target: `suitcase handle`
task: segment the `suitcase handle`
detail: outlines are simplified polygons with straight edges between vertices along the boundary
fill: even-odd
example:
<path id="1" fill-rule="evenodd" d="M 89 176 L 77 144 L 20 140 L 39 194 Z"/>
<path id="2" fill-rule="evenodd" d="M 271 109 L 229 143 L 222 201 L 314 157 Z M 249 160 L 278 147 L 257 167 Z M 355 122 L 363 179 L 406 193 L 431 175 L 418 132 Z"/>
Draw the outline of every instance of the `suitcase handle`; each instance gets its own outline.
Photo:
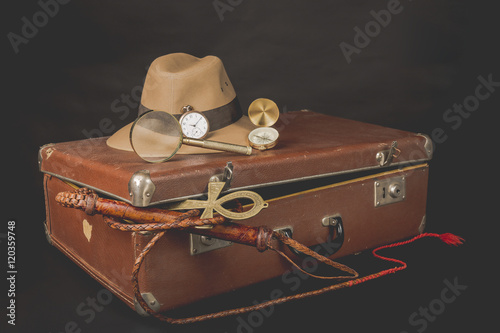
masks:
<path id="1" fill-rule="evenodd" d="M 328 257 L 336 253 L 342 246 L 344 242 L 344 231 L 343 224 L 341 216 L 335 216 L 328 219 L 328 224 L 324 223 L 324 227 L 325 226 L 329 228 L 329 234 L 327 238 L 326 242 L 317 244 L 309 247 L 310 250 L 315 252 L 323 256 Z M 289 246 L 289 248 L 293 253 L 302 258 L 308 257 L 308 255 L 299 251 L 294 248 Z M 292 233 L 290 229 L 285 229 L 280 231 L 292 239 Z"/>

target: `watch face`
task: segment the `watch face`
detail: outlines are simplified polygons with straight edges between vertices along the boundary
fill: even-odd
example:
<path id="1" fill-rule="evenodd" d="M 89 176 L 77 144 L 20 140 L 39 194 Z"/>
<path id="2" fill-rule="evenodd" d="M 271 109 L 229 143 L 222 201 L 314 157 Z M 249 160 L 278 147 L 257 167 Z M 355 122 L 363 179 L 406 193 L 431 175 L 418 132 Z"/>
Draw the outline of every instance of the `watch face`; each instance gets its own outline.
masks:
<path id="1" fill-rule="evenodd" d="M 271 127 L 261 127 L 251 131 L 248 137 L 249 142 L 251 146 L 257 149 L 263 150 L 271 148 L 275 146 L 277 142 L 279 135 L 278 131 Z"/>
<path id="2" fill-rule="evenodd" d="M 204 138 L 209 132 L 209 124 L 207 119 L 202 113 L 194 111 L 190 111 L 183 114 L 179 121 L 180 123 L 183 134 L 186 138 L 200 139 Z"/>

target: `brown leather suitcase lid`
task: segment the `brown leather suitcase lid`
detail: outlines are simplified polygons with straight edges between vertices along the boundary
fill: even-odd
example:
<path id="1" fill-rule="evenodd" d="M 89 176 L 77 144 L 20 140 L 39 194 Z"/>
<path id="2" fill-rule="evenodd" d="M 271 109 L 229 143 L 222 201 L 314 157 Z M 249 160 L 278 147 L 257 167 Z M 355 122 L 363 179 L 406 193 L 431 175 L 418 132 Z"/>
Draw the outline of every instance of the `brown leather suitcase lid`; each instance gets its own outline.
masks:
<path id="1" fill-rule="evenodd" d="M 106 145 L 106 138 L 100 138 L 44 145 L 40 150 L 39 157 L 40 171 L 82 186 L 86 186 L 115 198 L 140 206 L 145 206 L 182 199 L 199 195 L 206 192 L 209 179 L 214 175 L 222 174 L 228 161 L 233 163 L 233 175 L 229 191 L 257 188 L 258 187 L 364 170 L 384 168 L 380 164 L 381 154 L 386 156 L 395 140 L 399 150 L 390 165 L 401 165 L 429 160 L 432 154 L 432 142 L 427 136 L 413 133 L 307 111 L 297 111 L 283 114 L 275 126 L 280 133 L 279 143 L 275 148 L 265 151 L 254 150 L 251 156 L 222 153 L 194 155 L 176 155 L 169 161 L 162 163 L 148 163 L 139 158 L 135 153 L 113 149 Z"/>

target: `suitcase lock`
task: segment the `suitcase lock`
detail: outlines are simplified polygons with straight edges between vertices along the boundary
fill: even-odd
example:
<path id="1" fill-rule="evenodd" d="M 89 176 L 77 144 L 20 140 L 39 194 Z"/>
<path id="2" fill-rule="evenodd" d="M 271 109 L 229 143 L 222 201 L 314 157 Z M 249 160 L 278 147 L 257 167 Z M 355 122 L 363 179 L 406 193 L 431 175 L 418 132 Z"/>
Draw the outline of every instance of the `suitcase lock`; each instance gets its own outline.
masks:
<path id="1" fill-rule="evenodd" d="M 402 201 L 406 198 L 406 177 L 402 176 L 398 176 L 375 181 L 374 186 L 375 193 L 374 204 L 375 207 L 378 207 Z"/>

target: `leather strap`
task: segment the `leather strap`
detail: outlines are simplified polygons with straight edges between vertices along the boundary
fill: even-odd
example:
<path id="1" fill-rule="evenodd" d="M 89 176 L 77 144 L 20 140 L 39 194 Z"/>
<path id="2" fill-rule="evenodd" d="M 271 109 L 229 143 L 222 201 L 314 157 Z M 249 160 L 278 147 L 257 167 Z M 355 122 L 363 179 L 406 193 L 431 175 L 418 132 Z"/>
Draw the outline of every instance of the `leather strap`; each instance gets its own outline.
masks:
<path id="1" fill-rule="evenodd" d="M 243 113 L 237 96 L 232 101 L 227 104 L 217 108 L 203 111 L 194 109 L 194 111 L 197 111 L 201 113 L 208 119 L 210 127 L 210 131 L 215 131 L 222 128 L 232 124 L 241 118 Z M 139 110 L 139 117 L 146 112 L 153 111 L 140 103 Z M 171 114 L 178 120 L 179 120 L 182 114 Z M 154 110 L 157 111 L 162 111 L 160 110 Z"/>

